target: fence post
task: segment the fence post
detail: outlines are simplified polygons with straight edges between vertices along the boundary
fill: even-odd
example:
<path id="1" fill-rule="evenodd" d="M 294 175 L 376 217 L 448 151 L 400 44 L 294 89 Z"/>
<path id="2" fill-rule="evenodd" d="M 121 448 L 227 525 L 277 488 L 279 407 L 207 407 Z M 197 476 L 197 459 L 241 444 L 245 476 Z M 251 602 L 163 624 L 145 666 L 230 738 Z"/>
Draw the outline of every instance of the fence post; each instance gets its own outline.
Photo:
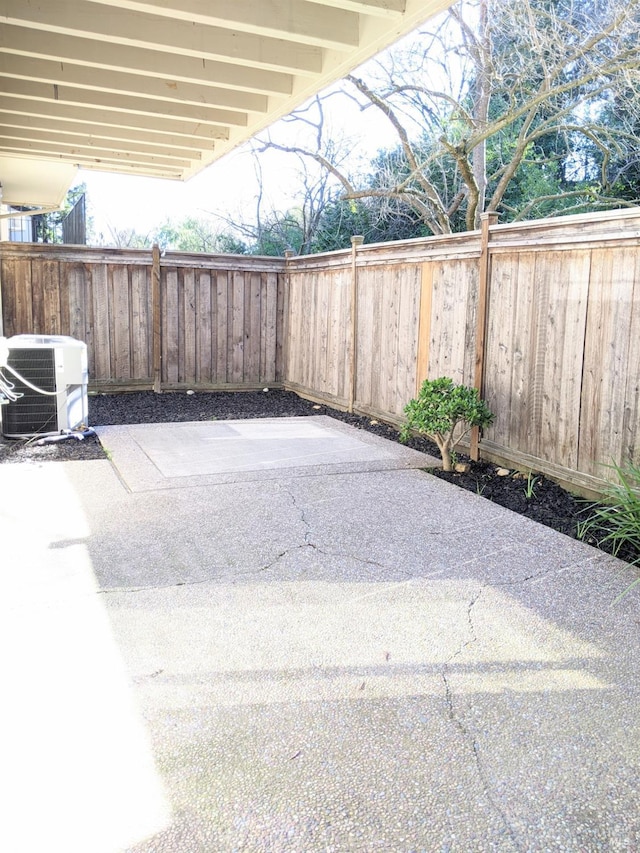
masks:
<path id="1" fill-rule="evenodd" d="M 490 227 L 497 222 L 497 213 L 481 213 L 481 252 L 479 262 L 479 272 L 476 335 L 474 386 L 482 397 L 484 389 L 485 342 L 488 314 L 488 299 L 490 283 L 490 256 L 489 249 Z M 470 456 L 473 461 L 479 461 L 479 427 L 473 427 L 470 436 Z"/>
<path id="2" fill-rule="evenodd" d="M 357 311 L 358 307 L 357 288 L 358 281 L 357 274 L 357 248 L 364 243 L 364 236 L 360 235 L 351 236 L 352 255 L 351 296 L 351 341 L 350 364 L 349 403 L 348 411 L 352 414 L 354 406 L 356 389 L 357 355 Z"/>
<path id="3" fill-rule="evenodd" d="M 153 389 L 155 393 L 161 393 L 161 354 L 162 350 L 161 337 L 161 305 L 160 282 L 160 250 L 158 244 L 154 244 L 152 250 L 152 279 L 151 283 L 152 291 L 152 351 Z"/>

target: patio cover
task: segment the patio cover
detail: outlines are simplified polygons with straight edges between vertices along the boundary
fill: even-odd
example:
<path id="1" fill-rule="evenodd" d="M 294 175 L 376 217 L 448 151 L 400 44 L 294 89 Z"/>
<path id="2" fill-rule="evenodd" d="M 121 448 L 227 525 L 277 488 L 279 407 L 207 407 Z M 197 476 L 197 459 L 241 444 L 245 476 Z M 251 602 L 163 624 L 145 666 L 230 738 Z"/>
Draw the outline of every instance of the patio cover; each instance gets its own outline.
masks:
<path id="1" fill-rule="evenodd" d="M 60 204 L 73 178 L 75 167 L 185 180 L 294 109 L 298 105 L 452 3 L 448 0 L 172 0 L 1 0 L 0 9 L 0 175 L 4 204 Z M 57 177 L 67 171 L 65 180 L 44 181 L 38 177 L 43 164 L 57 164 Z"/>

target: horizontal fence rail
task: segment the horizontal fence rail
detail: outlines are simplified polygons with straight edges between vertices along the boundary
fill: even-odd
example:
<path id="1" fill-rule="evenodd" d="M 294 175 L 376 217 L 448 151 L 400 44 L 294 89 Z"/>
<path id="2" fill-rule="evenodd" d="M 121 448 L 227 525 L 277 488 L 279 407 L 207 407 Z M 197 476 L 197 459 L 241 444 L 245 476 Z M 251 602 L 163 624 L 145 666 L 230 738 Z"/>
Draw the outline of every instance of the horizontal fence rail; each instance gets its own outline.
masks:
<path id="1" fill-rule="evenodd" d="M 482 231 L 363 247 L 355 237 L 351 250 L 287 259 L 169 253 L 26 244 L 0 244 L 0 264 L 3 334 L 68 334 L 87 342 L 94 390 L 287 387 L 307 397 L 400 424 L 404 407 L 425 378 L 444 376 L 480 388 L 497 418 L 480 438 L 479 453 L 517 467 L 542 471 L 582 490 L 598 490 L 611 475 L 611 464 L 640 463 L 640 209 L 504 225 L 487 218 Z"/>

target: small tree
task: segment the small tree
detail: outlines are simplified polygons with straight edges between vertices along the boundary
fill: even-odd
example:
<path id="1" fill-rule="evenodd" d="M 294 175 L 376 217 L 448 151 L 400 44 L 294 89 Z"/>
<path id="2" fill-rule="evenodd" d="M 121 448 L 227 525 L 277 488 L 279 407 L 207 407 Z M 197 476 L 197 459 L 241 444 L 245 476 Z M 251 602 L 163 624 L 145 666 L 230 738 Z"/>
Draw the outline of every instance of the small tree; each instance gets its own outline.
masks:
<path id="1" fill-rule="evenodd" d="M 494 416 L 484 401 L 480 397 L 477 389 L 454 383 L 450 378 L 443 377 L 433 380 L 425 380 L 417 396 L 406 405 L 404 411 L 407 416 L 407 422 L 401 431 L 401 440 L 406 442 L 412 430 L 435 441 L 440 451 L 443 463 L 443 470 L 452 471 L 452 451 L 473 426 L 484 427 L 492 423 Z M 456 427 L 467 425 L 455 436 Z"/>

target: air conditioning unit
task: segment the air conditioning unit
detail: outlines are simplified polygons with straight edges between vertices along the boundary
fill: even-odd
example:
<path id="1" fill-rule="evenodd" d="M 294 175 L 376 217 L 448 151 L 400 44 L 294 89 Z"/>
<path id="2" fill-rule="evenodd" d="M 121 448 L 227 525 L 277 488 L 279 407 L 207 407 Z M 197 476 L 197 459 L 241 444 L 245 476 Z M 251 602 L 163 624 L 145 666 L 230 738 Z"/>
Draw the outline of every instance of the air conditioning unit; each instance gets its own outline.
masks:
<path id="1" fill-rule="evenodd" d="M 18 335 L 7 339 L 8 352 L 7 365 L 30 384 L 20 381 L 11 371 L 5 371 L 5 375 L 15 384 L 15 388 L 22 396 L 2 407 L 2 434 L 8 438 L 28 438 L 37 435 L 55 434 L 65 429 L 75 429 L 82 424 L 87 425 L 88 415 L 88 401 L 87 388 L 88 376 L 86 344 L 69 336 Z M 35 390 L 30 385 L 51 393 L 44 395 Z"/>

